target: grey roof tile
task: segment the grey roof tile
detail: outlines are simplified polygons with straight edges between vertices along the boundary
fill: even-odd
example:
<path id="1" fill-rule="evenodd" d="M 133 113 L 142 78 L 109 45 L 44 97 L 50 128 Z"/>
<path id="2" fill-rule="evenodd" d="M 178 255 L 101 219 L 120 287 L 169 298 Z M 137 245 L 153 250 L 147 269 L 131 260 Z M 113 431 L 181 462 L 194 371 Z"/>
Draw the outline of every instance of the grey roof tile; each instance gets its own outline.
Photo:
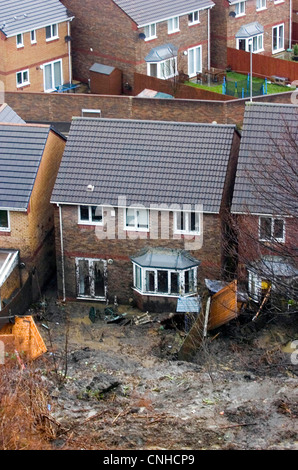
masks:
<path id="1" fill-rule="evenodd" d="M 113 0 L 139 27 L 153 23 L 163 21 L 176 16 L 179 16 L 193 12 L 193 11 L 208 8 L 214 6 L 214 2 L 210 0 L 132 0 Z"/>
<path id="2" fill-rule="evenodd" d="M 297 153 L 298 139 L 298 106 L 293 104 L 278 104 L 253 102 L 246 105 L 234 191 L 233 200 L 231 209 L 233 213 L 247 213 L 273 215 L 287 215 L 289 208 L 298 201 L 290 201 L 291 193 L 281 189 L 292 186 L 298 189 L 297 173 L 293 172 L 290 167 L 276 162 L 281 161 L 282 152 L 287 156 L 287 161 L 297 168 L 298 157 Z"/>
<path id="3" fill-rule="evenodd" d="M 52 196 L 52 202 L 67 204 L 119 205 L 118 197 L 123 196 L 127 197 L 127 205 L 139 204 L 149 207 L 162 204 L 203 204 L 206 212 L 219 212 L 227 169 L 235 127 L 231 125 L 216 125 L 168 122 L 81 118 L 75 118 L 72 123 L 68 139 Z M 89 184 L 94 185 L 94 192 L 90 193 L 85 190 Z M 223 149 L 221 141 L 223 133 L 226 141 Z"/>
<path id="4" fill-rule="evenodd" d="M 1 122 L 8 123 L 25 123 L 25 121 L 19 116 L 15 112 L 10 106 L 5 103 L 2 105 L 0 105 L 0 124 Z"/>
<path id="5" fill-rule="evenodd" d="M 31 194 L 46 142 L 50 131 L 50 126 L 38 126 L 23 124 L 0 123 L 0 209 L 19 210 L 26 210 L 28 206 Z"/>
<path id="6" fill-rule="evenodd" d="M 38 29 L 52 24 L 66 21 L 71 17 L 64 5 L 58 0 L 0 0 L 0 30 L 8 37 L 21 33 L 27 32 L 34 29 Z"/>

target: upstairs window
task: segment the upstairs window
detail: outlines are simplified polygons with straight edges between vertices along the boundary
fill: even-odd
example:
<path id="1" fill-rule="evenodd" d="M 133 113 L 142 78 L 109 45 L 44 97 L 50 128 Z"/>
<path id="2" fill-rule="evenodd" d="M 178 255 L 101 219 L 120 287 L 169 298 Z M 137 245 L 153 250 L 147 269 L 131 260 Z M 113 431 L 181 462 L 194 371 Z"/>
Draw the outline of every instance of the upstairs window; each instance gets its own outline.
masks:
<path id="1" fill-rule="evenodd" d="M 46 27 L 46 40 L 49 41 L 53 40 L 58 38 L 58 24 L 53 24 Z"/>
<path id="2" fill-rule="evenodd" d="M 102 207 L 100 206 L 79 206 L 79 210 L 78 219 L 79 224 L 92 225 L 102 225 L 103 221 L 103 214 Z"/>
<path id="3" fill-rule="evenodd" d="M 257 0 L 256 9 L 257 11 L 260 10 L 266 9 L 266 0 Z"/>
<path id="4" fill-rule="evenodd" d="M 245 1 L 241 1 L 241 2 L 235 4 L 235 9 L 236 17 L 243 16 L 245 15 Z"/>
<path id="5" fill-rule="evenodd" d="M 125 229 L 127 230 L 144 231 L 148 231 L 149 229 L 149 210 L 145 209 L 126 208 L 125 213 Z"/>
<path id="6" fill-rule="evenodd" d="M 30 33 L 31 44 L 35 44 L 37 42 L 36 37 L 36 31 L 34 30 L 33 29 Z"/>
<path id="7" fill-rule="evenodd" d="M 0 231 L 10 231 L 10 227 L 9 212 L 5 210 L 0 210 Z"/>
<path id="8" fill-rule="evenodd" d="M 145 40 L 149 40 L 157 37 L 156 34 L 156 24 L 154 23 L 146 26 L 145 25 L 144 32 L 146 37 Z"/>
<path id="9" fill-rule="evenodd" d="M 19 48 L 24 47 L 23 34 L 21 33 L 16 36 L 16 40 L 17 48 Z"/>
<path id="10" fill-rule="evenodd" d="M 284 24 L 282 24 L 272 28 L 272 52 L 274 53 L 279 52 L 284 50 Z"/>
<path id="11" fill-rule="evenodd" d="M 179 31 L 179 17 L 174 17 L 168 20 L 168 34 L 170 34 Z"/>
<path id="12" fill-rule="evenodd" d="M 200 22 L 199 17 L 199 12 L 198 10 L 193 12 L 188 15 L 188 24 L 191 25 L 196 24 Z"/>
<path id="13" fill-rule="evenodd" d="M 264 217 L 260 217 L 259 222 L 259 239 L 262 241 L 270 241 L 285 242 L 285 223 L 283 219 L 278 218 Z"/>
<path id="14" fill-rule="evenodd" d="M 178 211 L 174 213 L 174 229 L 175 233 L 188 234 L 200 234 L 200 214 L 196 212 L 180 212 Z"/>

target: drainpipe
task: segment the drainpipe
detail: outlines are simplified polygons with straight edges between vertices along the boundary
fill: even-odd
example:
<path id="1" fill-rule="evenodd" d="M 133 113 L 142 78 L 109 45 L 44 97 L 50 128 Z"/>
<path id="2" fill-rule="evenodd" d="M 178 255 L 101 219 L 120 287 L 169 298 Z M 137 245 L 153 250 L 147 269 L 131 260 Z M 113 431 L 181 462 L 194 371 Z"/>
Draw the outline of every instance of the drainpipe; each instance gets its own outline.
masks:
<path id="1" fill-rule="evenodd" d="M 69 83 L 72 84 L 72 69 L 71 52 L 71 42 L 69 39 L 68 44 L 68 51 L 69 69 Z M 72 21 L 68 21 L 67 25 L 68 29 L 68 35 L 70 38 L 70 22 Z"/>
<path id="2" fill-rule="evenodd" d="M 207 26 L 207 34 L 208 38 L 207 39 L 208 43 L 207 60 L 207 68 L 209 71 L 211 66 L 210 57 L 210 8 L 208 8 L 207 12 L 208 17 Z"/>
<path id="3" fill-rule="evenodd" d="M 61 254 L 61 258 L 62 278 L 62 285 L 63 297 L 63 301 L 64 303 L 66 299 L 65 280 L 65 272 L 64 253 L 63 233 L 62 213 L 62 205 L 61 207 L 58 203 L 57 205 L 59 208 L 59 212 L 60 230 L 60 234 Z"/>
<path id="4" fill-rule="evenodd" d="M 289 5 L 290 3 L 290 9 L 289 26 L 289 49 L 292 49 L 292 0 L 290 0 Z"/>

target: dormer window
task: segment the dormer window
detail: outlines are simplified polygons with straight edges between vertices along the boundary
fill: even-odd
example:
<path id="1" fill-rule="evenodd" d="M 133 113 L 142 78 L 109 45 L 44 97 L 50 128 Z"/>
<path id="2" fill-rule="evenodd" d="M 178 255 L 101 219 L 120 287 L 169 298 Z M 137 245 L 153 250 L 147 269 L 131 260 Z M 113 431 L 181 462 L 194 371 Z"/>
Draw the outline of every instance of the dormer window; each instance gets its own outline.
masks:
<path id="1" fill-rule="evenodd" d="M 179 17 L 174 17 L 168 20 L 168 34 L 172 34 L 172 33 L 180 31 L 179 30 Z"/>
<path id="2" fill-rule="evenodd" d="M 198 11 L 191 12 L 188 16 L 188 24 L 191 25 L 196 24 L 200 22 L 199 17 L 199 11 L 197 10 Z"/>
<path id="3" fill-rule="evenodd" d="M 153 39 L 157 37 L 156 34 L 156 23 L 152 23 L 152 24 L 145 26 L 144 31 L 145 37 L 146 35 L 145 41 L 147 41 Z"/>

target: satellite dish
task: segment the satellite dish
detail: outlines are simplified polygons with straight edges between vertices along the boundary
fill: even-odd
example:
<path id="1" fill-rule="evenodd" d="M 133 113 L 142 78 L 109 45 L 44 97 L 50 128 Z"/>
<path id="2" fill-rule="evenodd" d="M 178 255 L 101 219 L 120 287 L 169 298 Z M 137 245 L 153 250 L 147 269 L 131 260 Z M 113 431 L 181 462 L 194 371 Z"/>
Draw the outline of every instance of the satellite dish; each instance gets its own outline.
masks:
<path id="1" fill-rule="evenodd" d="M 139 35 L 139 39 L 140 39 L 144 40 L 146 37 L 147 36 L 143 33 L 140 33 Z"/>
<path id="2" fill-rule="evenodd" d="M 229 14 L 229 16 L 234 17 L 236 16 L 236 12 L 235 11 L 231 11 Z"/>

